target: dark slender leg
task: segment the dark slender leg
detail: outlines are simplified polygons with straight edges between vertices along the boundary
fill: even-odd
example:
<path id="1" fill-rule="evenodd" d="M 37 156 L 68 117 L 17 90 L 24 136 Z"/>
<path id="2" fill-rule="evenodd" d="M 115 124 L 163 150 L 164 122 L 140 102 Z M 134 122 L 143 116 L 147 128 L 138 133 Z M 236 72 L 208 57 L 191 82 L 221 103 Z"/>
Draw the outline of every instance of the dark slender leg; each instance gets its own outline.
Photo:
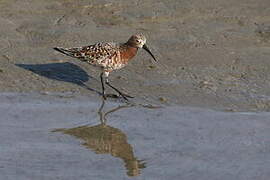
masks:
<path id="1" fill-rule="evenodd" d="M 124 99 L 128 101 L 127 97 L 120 91 L 116 88 L 111 85 L 107 80 L 105 83 L 117 92 L 120 94 L 118 95 L 121 95 Z"/>
<path id="2" fill-rule="evenodd" d="M 104 82 L 103 77 L 103 71 L 100 75 L 100 77 L 102 88 L 102 95 L 104 99 L 106 99 L 105 92 Z"/>
<path id="3" fill-rule="evenodd" d="M 105 75 L 105 83 L 113 89 L 121 96 L 126 100 L 128 101 L 127 97 L 128 98 L 134 98 L 131 96 L 127 95 L 123 93 L 119 90 L 113 86 L 109 83 L 109 78 L 108 80 L 109 73 L 105 71 L 106 72 L 102 72 L 100 75 L 100 78 L 102 86 L 102 95 L 105 100 L 106 100 L 105 88 L 104 83 L 103 75 Z"/>

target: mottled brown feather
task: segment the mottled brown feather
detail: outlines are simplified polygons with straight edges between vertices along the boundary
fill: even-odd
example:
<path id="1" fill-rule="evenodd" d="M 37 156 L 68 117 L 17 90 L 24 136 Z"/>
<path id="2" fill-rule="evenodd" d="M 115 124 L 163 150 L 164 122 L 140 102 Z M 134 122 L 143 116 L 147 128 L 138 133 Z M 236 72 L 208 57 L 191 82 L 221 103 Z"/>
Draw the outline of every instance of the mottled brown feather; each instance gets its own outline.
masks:
<path id="1" fill-rule="evenodd" d="M 128 41 L 125 43 L 119 44 L 111 42 L 104 42 L 98 43 L 91 45 L 82 47 L 68 48 L 62 48 L 58 47 L 54 49 L 65 54 L 69 56 L 77 58 L 90 64 L 96 66 L 101 67 L 102 71 L 110 72 L 114 70 L 122 68 L 137 54 L 138 48 L 142 48 L 146 41 L 146 39 L 143 35 L 139 34 L 130 37 Z"/>
<path id="2" fill-rule="evenodd" d="M 121 61 L 125 64 L 127 64 L 129 60 L 130 60 L 137 54 L 138 48 L 125 45 L 121 50 Z"/>

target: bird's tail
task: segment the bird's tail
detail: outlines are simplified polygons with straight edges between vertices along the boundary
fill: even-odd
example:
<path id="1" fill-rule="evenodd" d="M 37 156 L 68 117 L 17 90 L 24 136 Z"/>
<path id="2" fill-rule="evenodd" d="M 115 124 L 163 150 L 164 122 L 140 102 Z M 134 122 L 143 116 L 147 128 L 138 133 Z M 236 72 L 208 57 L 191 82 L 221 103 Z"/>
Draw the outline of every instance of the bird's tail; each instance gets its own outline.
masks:
<path id="1" fill-rule="evenodd" d="M 78 58 L 82 58 L 81 54 L 80 50 L 81 52 L 81 48 L 68 48 L 54 47 L 53 49 L 66 55 L 71 57 Z"/>

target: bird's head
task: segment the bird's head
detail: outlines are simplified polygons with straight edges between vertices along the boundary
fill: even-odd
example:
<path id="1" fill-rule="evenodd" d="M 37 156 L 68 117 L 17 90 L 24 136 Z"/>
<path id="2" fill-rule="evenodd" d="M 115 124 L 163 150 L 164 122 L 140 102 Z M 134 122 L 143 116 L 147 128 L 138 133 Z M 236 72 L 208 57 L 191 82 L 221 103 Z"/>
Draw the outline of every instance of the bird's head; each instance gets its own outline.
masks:
<path id="1" fill-rule="evenodd" d="M 155 61 L 156 61 L 156 59 L 149 49 L 146 45 L 146 37 L 144 35 L 140 34 L 134 34 L 136 35 L 132 35 L 129 39 L 127 43 L 129 45 L 133 47 L 140 48 L 142 48 L 148 52 Z"/>
<path id="2" fill-rule="evenodd" d="M 134 47 L 141 48 L 145 45 L 146 41 L 146 37 L 144 35 L 140 34 L 134 34 L 136 35 L 132 35 L 128 41 L 128 44 Z"/>

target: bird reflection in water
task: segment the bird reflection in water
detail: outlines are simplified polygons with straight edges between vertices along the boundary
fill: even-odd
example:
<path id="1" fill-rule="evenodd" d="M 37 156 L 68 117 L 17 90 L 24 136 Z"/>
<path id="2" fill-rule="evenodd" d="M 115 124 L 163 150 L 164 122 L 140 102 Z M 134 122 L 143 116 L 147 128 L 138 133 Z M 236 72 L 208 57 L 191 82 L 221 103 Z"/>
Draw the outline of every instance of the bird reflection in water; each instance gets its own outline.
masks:
<path id="1" fill-rule="evenodd" d="M 104 110 L 105 100 L 103 100 L 98 112 L 100 119 L 101 124 L 94 126 L 83 126 L 67 129 L 62 129 L 54 130 L 62 133 L 74 136 L 77 138 L 84 140 L 83 145 L 98 154 L 110 154 L 115 157 L 120 158 L 124 161 L 125 166 L 127 170 L 127 176 L 137 176 L 140 174 L 140 170 L 146 167 L 144 162 L 136 158 L 133 151 L 133 147 L 128 143 L 127 137 L 124 132 L 119 129 L 106 125 L 106 116 L 112 113 L 121 109 L 132 107 L 133 105 L 128 104 L 114 108 L 106 112 Z"/>

